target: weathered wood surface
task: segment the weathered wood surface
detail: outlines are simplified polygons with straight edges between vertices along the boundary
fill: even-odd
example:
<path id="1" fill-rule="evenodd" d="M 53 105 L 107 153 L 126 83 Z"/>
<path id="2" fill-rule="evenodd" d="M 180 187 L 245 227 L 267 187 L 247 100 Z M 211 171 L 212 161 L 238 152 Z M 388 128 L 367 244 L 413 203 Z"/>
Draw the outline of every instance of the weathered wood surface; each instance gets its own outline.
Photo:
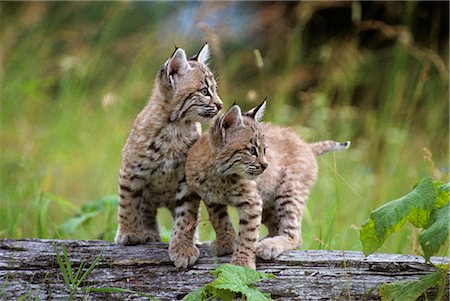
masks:
<path id="1" fill-rule="evenodd" d="M 77 291 L 74 300 L 142 300 L 146 298 L 130 293 L 94 293 L 84 291 L 88 287 L 118 287 L 146 293 L 161 300 L 179 300 L 188 293 L 211 281 L 212 277 L 209 272 L 220 263 L 228 262 L 230 257 L 213 258 L 207 245 L 200 246 L 201 252 L 200 261 L 189 270 L 180 272 L 172 264 L 167 255 L 167 244 L 159 243 L 128 247 L 120 246 L 104 241 L 63 241 L 28 239 L 20 240 L 0 239 L 0 300 L 15 300 L 28 294 L 32 300 L 68 300 L 69 294 L 56 259 L 53 243 L 63 243 L 67 248 L 72 265 L 77 267 L 83 259 L 89 266 L 101 252 L 101 259 L 98 265 L 82 283 L 82 288 Z M 277 260 L 269 262 L 258 261 L 257 270 L 274 274 L 276 278 L 258 285 L 262 290 L 270 293 L 275 300 L 378 300 L 377 289 L 382 283 L 408 279 L 415 279 L 433 270 L 419 256 L 401 255 L 373 254 L 366 258 L 361 252 L 313 250 L 309 251 L 289 251 L 280 256 Z M 432 258 L 434 263 L 448 262 L 448 258 Z"/>

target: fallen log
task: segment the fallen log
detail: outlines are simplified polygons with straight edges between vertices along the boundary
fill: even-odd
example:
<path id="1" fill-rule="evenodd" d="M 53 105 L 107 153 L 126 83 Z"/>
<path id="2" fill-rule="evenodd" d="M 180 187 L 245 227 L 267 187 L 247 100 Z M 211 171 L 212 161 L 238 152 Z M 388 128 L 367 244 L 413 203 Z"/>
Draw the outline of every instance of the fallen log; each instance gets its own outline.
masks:
<path id="1" fill-rule="evenodd" d="M 229 262 L 229 257 L 212 257 L 208 244 L 199 246 L 201 253 L 199 261 L 189 270 L 180 272 L 174 267 L 167 254 L 167 243 L 153 243 L 137 246 L 120 246 L 104 241 L 73 241 L 26 239 L 16 240 L 0 239 L 0 300 L 16 300 L 20 298 L 34 300 L 122 300 L 144 300 L 149 299 L 139 294 L 128 292 L 104 293 L 89 291 L 88 288 L 115 287 L 144 293 L 160 300 L 180 300 L 188 293 L 204 285 L 213 279 L 210 273 L 218 264 Z M 390 254 L 374 254 L 366 257 L 360 252 L 350 251 L 297 250 L 286 252 L 274 261 L 257 261 L 257 271 L 275 274 L 276 278 L 262 282 L 257 286 L 264 292 L 269 292 L 274 300 L 379 300 L 378 289 L 382 283 L 403 280 L 414 280 L 434 270 L 430 266 L 424 263 L 424 259 L 418 256 Z M 74 274 L 80 264 L 84 261 L 84 271 L 99 257 L 99 262 L 71 296 L 58 263 L 54 245 L 64 261 L 61 244 L 66 247 Z M 433 257 L 432 263 L 448 263 L 449 258 Z M 433 300 L 433 296 L 436 292 L 430 291 L 429 300 Z M 448 286 L 445 293 L 448 301 Z"/>

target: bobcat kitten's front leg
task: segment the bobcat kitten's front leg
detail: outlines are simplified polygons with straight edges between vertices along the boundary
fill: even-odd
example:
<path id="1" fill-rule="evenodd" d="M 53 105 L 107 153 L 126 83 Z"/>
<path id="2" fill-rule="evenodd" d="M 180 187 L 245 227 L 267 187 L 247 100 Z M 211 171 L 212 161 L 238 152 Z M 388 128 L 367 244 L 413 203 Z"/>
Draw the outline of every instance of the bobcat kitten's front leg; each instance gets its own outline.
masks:
<path id="1" fill-rule="evenodd" d="M 194 194 L 193 195 L 187 196 L 177 202 L 177 206 L 175 210 L 175 215 L 174 224 L 168 250 L 170 259 L 172 260 L 177 268 L 184 269 L 194 264 L 198 260 L 200 253 L 194 242 L 194 237 L 198 220 L 198 214 L 200 199 L 198 195 Z"/>
<path id="2" fill-rule="evenodd" d="M 227 211 L 227 205 L 215 204 L 210 205 L 206 204 L 207 209 L 209 218 L 212 225 L 215 231 L 216 235 L 216 240 L 211 243 L 211 248 L 213 252 L 216 256 L 222 256 L 232 254 L 235 248 L 236 239 L 236 235 L 232 224 L 229 218 Z"/>
<path id="3" fill-rule="evenodd" d="M 240 224 L 239 237 L 239 241 L 235 251 L 232 257 L 231 263 L 237 265 L 246 266 L 253 269 L 256 269 L 256 260 L 255 256 L 261 221 L 262 213 L 262 201 L 257 192 L 255 190 L 249 197 L 241 199 L 235 203 L 239 211 Z"/>

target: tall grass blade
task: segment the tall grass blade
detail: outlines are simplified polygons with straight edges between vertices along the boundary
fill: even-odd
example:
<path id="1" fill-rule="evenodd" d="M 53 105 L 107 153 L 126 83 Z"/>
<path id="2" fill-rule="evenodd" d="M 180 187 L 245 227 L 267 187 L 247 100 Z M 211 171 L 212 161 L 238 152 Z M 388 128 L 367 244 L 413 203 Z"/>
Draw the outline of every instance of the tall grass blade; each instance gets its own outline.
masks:
<path id="1" fill-rule="evenodd" d="M 89 267 L 87 271 L 83 273 L 83 274 L 76 284 L 76 288 L 77 286 L 78 288 L 83 281 L 92 271 L 97 265 L 100 260 L 102 255 L 103 255 L 104 250 L 102 250 L 102 252 L 96 257 L 94 261 Z"/>
<path id="2" fill-rule="evenodd" d="M 83 259 L 82 262 L 80 264 L 80 266 L 79 266 L 77 271 L 74 277 L 75 281 L 75 283 L 78 279 L 78 277 L 79 277 L 84 266 L 85 261 Z"/>
<path id="3" fill-rule="evenodd" d="M 66 268 L 59 253 L 59 252 L 55 243 L 53 243 L 53 245 L 56 255 L 57 261 L 59 266 L 65 282 L 68 288 L 70 289 L 71 285 L 71 283 L 69 280 L 69 279 Z"/>
<path id="4" fill-rule="evenodd" d="M 31 292 L 26 293 L 25 295 L 23 295 L 16 300 L 16 301 L 20 301 L 25 300 L 25 299 L 30 297 L 31 296 Z"/>
<path id="5" fill-rule="evenodd" d="M 70 258 L 69 258 L 67 250 L 64 244 L 61 244 L 61 246 L 63 253 L 67 270 L 68 277 L 72 286 L 75 282 L 75 281 L 73 277 L 72 267 L 71 265 Z"/>
<path id="6" fill-rule="evenodd" d="M 71 211 L 78 212 L 79 210 L 79 208 L 71 202 L 71 201 L 56 195 L 48 192 L 46 192 L 45 195 L 53 202 L 54 202 L 62 207 L 70 209 Z"/>
<path id="7" fill-rule="evenodd" d="M 40 195 L 36 198 L 35 203 L 36 212 L 37 236 L 39 238 L 47 238 L 47 233 L 45 225 L 45 217 L 47 216 L 48 210 L 49 201 L 45 197 L 44 193 L 40 193 Z"/>

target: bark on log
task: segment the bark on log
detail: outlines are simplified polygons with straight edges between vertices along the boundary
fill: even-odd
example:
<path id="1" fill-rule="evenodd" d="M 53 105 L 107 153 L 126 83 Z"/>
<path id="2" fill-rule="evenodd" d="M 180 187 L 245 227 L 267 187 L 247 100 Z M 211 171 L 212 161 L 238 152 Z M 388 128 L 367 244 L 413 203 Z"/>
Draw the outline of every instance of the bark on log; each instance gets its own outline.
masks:
<path id="1" fill-rule="evenodd" d="M 84 259 L 86 268 L 101 254 L 101 259 L 96 267 L 83 282 L 73 297 L 74 300 L 143 300 L 147 298 L 131 293 L 95 293 L 85 291 L 89 287 L 117 287 L 145 293 L 161 300 L 180 300 L 188 293 L 204 285 L 213 279 L 209 272 L 221 263 L 229 262 L 229 257 L 214 258 L 210 253 L 209 246 L 205 245 L 200 246 L 201 254 L 200 260 L 189 270 L 180 272 L 172 264 L 167 255 L 167 243 L 153 243 L 137 246 L 120 246 L 104 241 L 67 241 L 26 239 L 18 240 L 0 239 L 0 300 L 16 300 L 27 295 L 29 300 L 68 300 L 70 296 L 59 267 L 53 245 L 56 242 L 61 255 L 61 242 L 66 246 L 74 272 Z M 423 258 L 410 255 L 376 254 L 365 257 L 361 252 L 347 251 L 329 251 L 319 250 L 301 251 L 297 250 L 286 252 L 274 261 L 257 261 L 257 270 L 274 274 L 277 278 L 259 283 L 259 288 L 265 292 L 270 292 L 273 299 L 278 300 L 379 300 L 378 289 L 382 283 L 416 279 L 434 270 L 425 264 Z M 435 258 L 431 259 L 435 263 L 448 263 L 449 258 Z M 448 301 L 448 280 L 446 297 Z M 429 300 L 433 300 L 432 291 Z"/>

